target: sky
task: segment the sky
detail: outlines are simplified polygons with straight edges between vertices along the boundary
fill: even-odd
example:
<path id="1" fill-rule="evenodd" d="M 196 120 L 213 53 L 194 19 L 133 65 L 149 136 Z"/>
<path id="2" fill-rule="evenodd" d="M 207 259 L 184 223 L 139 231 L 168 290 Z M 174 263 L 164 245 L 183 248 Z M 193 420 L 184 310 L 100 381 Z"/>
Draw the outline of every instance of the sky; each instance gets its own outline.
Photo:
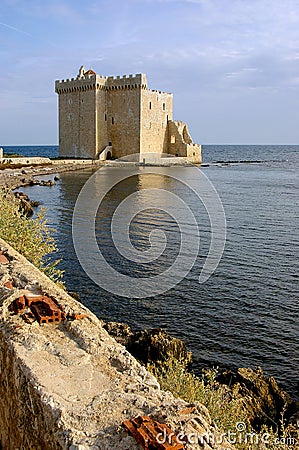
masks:
<path id="1" fill-rule="evenodd" d="M 54 91 L 55 80 L 75 77 L 81 65 L 92 69 L 102 76 L 147 73 L 148 87 L 174 93 L 174 119 L 187 122 L 194 142 L 205 144 L 299 144 L 299 0 L 88 0 L 0 0 L 0 145 L 58 145 L 57 96 Z"/>

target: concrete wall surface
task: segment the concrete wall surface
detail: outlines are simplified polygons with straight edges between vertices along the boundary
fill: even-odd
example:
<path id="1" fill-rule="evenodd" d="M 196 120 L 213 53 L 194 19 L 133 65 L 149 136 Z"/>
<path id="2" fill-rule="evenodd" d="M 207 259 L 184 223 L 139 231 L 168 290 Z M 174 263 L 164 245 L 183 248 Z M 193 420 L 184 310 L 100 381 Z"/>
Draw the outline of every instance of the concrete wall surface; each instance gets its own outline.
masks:
<path id="1" fill-rule="evenodd" d="M 7 450 L 56 450 L 60 449 L 81 450 L 91 449 L 112 450 L 125 449 L 136 450 L 141 448 L 136 442 L 122 427 L 122 421 L 141 415 L 150 415 L 160 422 L 167 423 L 171 429 L 185 433 L 211 433 L 217 439 L 219 434 L 213 425 L 206 409 L 199 404 L 190 412 L 185 402 L 175 398 L 169 393 L 161 391 L 155 378 L 103 329 L 101 321 L 89 310 L 69 296 L 0 238 L 0 448 Z M 51 323 L 39 324 L 37 320 L 24 320 L 26 316 L 11 311 L 10 306 L 14 300 L 30 294 L 51 296 L 63 308 L 68 318 L 57 324 Z M 205 449 L 219 449 L 232 448 L 227 444 L 205 444 Z M 85 313 L 87 317 L 77 320 L 69 315 Z M 193 444 L 184 448 L 201 449 L 201 445 Z"/>

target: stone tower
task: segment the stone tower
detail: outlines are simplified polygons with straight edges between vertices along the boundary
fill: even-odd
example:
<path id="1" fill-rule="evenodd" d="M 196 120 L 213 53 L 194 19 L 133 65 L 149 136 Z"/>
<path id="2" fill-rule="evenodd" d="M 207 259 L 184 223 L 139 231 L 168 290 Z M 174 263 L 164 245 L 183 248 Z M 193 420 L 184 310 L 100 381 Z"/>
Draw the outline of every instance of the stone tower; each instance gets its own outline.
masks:
<path id="1" fill-rule="evenodd" d="M 81 158 L 96 158 L 105 159 L 111 157 L 117 158 L 137 153 L 141 154 L 152 153 L 159 155 L 168 154 L 185 158 L 193 162 L 201 162 L 201 146 L 193 143 L 185 123 L 172 121 L 172 94 L 149 89 L 147 85 L 147 80 L 145 74 L 139 74 L 120 77 L 107 77 L 98 75 L 92 69 L 86 71 L 82 65 L 77 78 L 56 81 L 55 90 L 59 96 L 59 153 L 60 157 Z"/>

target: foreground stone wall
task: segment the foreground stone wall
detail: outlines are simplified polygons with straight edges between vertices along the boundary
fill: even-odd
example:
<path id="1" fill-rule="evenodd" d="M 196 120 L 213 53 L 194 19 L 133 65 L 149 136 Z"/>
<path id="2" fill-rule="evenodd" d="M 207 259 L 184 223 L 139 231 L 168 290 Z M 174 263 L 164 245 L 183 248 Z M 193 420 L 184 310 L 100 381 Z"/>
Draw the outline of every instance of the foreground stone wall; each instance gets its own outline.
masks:
<path id="1" fill-rule="evenodd" d="M 136 450 L 140 448 L 134 439 L 127 434 L 121 425 L 124 420 L 143 415 L 149 415 L 159 422 L 168 424 L 172 430 L 188 435 L 193 432 L 197 436 L 208 435 L 219 441 L 219 434 L 213 425 L 206 409 L 198 403 L 191 410 L 184 401 L 175 398 L 169 393 L 161 391 L 155 378 L 103 329 L 101 322 L 90 311 L 59 288 L 4 241 L 0 239 L 0 448 L 7 450 L 24 449 L 28 450 L 89 449 L 113 450 L 124 449 Z M 28 292 L 51 296 L 63 307 L 66 315 L 87 314 L 82 320 L 67 319 L 58 324 L 40 324 L 35 320 L 26 322 L 22 315 L 10 311 L 11 302 Z M 198 444 L 185 445 L 185 449 L 224 449 L 232 448 L 227 443 L 215 444 L 206 442 L 204 447 Z"/>

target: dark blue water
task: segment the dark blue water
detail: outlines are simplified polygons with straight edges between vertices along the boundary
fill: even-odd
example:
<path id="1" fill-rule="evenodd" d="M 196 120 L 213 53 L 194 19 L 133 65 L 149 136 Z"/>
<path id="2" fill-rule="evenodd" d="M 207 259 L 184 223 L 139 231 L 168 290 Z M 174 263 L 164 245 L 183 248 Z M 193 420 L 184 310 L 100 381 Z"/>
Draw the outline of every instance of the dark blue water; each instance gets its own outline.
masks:
<path id="1" fill-rule="evenodd" d="M 203 169 L 218 191 L 224 206 L 227 222 L 227 239 L 223 257 L 214 275 L 204 284 L 198 284 L 198 276 L 209 247 L 210 239 L 208 221 L 194 196 L 183 186 L 171 179 L 182 171 L 191 178 L 195 176 L 194 168 L 169 168 L 168 176 L 158 175 L 153 176 L 139 175 L 120 186 L 105 199 L 102 214 L 97 225 L 98 243 L 106 253 L 107 259 L 118 268 L 122 266 L 124 271 L 137 271 L 136 267 L 122 265 L 121 258 L 117 258 L 110 235 L 110 220 L 115 208 L 126 195 L 152 185 L 171 191 L 190 204 L 200 220 L 202 242 L 198 259 L 194 267 L 186 278 L 169 291 L 156 297 L 142 300 L 129 299 L 108 293 L 93 283 L 84 272 L 77 260 L 73 247 L 71 233 L 71 221 L 74 204 L 81 188 L 92 172 L 88 170 L 61 174 L 60 180 L 54 188 L 36 187 L 26 188 L 32 198 L 41 200 L 48 209 L 49 223 L 57 229 L 55 235 L 59 249 L 58 257 L 64 258 L 60 267 L 65 270 L 65 281 L 68 289 L 79 292 L 83 302 L 102 319 L 127 322 L 134 328 L 164 327 L 172 334 L 185 340 L 189 348 L 194 353 L 196 367 L 209 363 L 216 365 L 262 367 L 268 375 L 273 375 L 295 396 L 299 377 L 299 321 L 298 284 L 299 264 L 298 259 L 299 237 L 299 146 L 203 146 L 204 162 L 214 163 Z M 177 255 L 179 234 L 175 223 L 159 211 L 148 211 L 132 225 L 132 241 L 138 245 L 146 245 L 146 240 L 151 226 L 161 228 L 168 232 L 170 245 L 164 257 L 159 259 L 158 265 L 163 271 Z M 156 265 L 144 270 L 144 276 L 160 270 Z M 97 188 L 101 193 L 101 176 Z M 252 161 L 252 163 L 236 163 L 236 161 Z"/>
<path id="2" fill-rule="evenodd" d="M 255 145 L 232 145 L 228 146 L 214 145 L 204 145 L 202 155 L 204 163 L 213 163 L 230 162 L 245 161 L 274 162 L 278 163 L 291 161 L 295 160 L 298 161 L 298 146 L 295 145 L 291 146 Z M 3 148 L 5 153 L 10 154 L 19 154 L 23 156 L 40 156 L 52 158 L 57 158 L 59 146 L 4 146 Z M 242 150 L 240 153 L 240 146 Z"/>
<path id="3" fill-rule="evenodd" d="M 58 156 L 58 146 L 3 146 L 4 153 L 9 154 L 16 154 L 27 157 L 39 156 L 42 157 L 57 158 Z"/>

